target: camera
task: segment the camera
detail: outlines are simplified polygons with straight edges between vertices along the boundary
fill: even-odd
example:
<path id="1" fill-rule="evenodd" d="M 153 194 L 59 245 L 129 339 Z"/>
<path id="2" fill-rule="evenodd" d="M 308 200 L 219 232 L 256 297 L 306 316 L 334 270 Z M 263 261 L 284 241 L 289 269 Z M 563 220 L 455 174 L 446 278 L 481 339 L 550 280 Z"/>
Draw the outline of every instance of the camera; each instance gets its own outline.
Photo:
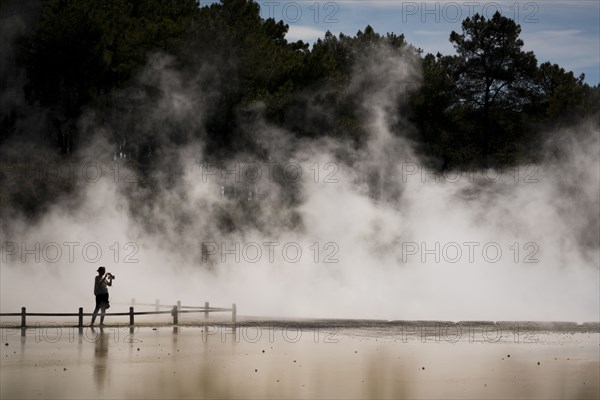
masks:
<path id="1" fill-rule="evenodd" d="M 116 276 L 110 273 L 107 273 L 107 278 L 112 279 L 116 279 Z"/>

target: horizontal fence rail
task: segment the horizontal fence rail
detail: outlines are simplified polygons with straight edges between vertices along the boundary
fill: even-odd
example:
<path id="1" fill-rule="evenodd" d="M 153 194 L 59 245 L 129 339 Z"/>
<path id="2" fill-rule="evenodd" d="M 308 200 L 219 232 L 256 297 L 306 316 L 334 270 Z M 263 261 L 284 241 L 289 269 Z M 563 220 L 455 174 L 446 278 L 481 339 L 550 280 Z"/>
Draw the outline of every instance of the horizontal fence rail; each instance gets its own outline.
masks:
<path id="1" fill-rule="evenodd" d="M 198 306 L 182 306 L 179 300 L 176 305 L 161 305 L 158 300 L 153 304 L 137 303 L 138 306 L 151 306 L 155 307 L 155 311 L 134 311 L 135 299 L 132 299 L 132 306 L 130 306 L 128 312 L 120 312 L 104 313 L 104 316 L 129 316 L 129 325 L 133 327 L 136 315 L 153 315 L 170 314 L 173 318 L 173 324 L 176 325 L 179 323 L 179 315 L 190 313 L 204 313 L 206 318 L 209 312 L 232 312 L 232 323 L 236 324 L 237 314 L 237 308 L 234 302 L 231 308 L 217 307 L 209 307 L 209 303 L 206 301 L 204 307 Z M 26 328 L 27 316 L 60 317 L 78 317 L 78 327 L 83 328 L 83 316 L 93 316 L 93 313 L 83 313 L 83 307 L 79 307 L 78 313 L 31 313 L 26 311 L 26 307 L 22 307 L 20 313 L 0 313 L 0 317 L 11 316 L 21 316 L 21 328 Z M 159 308 L 170 308 L 170 311 L 159 311 Z M 102 315 L 100 312 L 96 315 Z"/>
<path id="2" fill-rule="evenodd" d="M 232 317 L 234 323 L 236 318 L 235 304 L 233 304 L 232 308 L 212 307 L 209 306 L 209 302 L 205 302 L 203 306 L 182 306 L 181 301 L 177 301 L 176 306 L 179 311 L 183 309 L 201 310 L 205 313 L 205 318 L 208 318 L 210 312 L 217 312 L 232 311 Z M 132 298 L 130 303 L 132 307 L 139 306 L 145 306 L 154 307 L 157 313 L 161 308 L 165 308 L 172 309 L 175 305 L 160 304 L 160 300 L 156 299 L 154 303 L 137 303 L 135 298 Z M 116 303 L 114 304 L 126 305 L 126 303 Z"/>

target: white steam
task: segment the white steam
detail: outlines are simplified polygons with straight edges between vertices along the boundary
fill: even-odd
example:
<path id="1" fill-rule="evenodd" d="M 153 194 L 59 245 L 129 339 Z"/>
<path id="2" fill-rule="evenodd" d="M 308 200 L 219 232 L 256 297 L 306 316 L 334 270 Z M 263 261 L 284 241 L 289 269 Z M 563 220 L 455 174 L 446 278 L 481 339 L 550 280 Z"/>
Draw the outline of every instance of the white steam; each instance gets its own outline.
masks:
<path id="1" fill-rule="evenodd" d="M 270 154 L 266 159 L 232 155 L 228 168 L 256 165 L 262 169 L 262 176 L 243 190 L 253 191 L 258 197 L 240 202 L 222 196 L 222 185 L 202 162 L 203 142 L 196 140 L 186 147 L 170 149 L 167 160 L 184 172 L 170 183 L 167 176 L 158 177 L 159 187 L 150 194 L 136 185 L 105 179 L 82 185 L 84 195 L 77 205 L 56 204 L 35 226 L 11 220 L 12 236 L 1 241 L 33 246 L 57 242 L 64 252 L 58 262 L 36 261 L 30 254 L 23 263 L 20 254 L 1 260 L 1 310 L 11 313 L 26 305 L 28 309 L 61 312 L 93 305 L 92 282 L 97 266 L 104 265 L 118 277 L 111 292 L 112 302 L 127 302 L 133 297 L 144 303 L 159 298 L 171 303 L 228 305 L 235 302 L 241 315 L 304 317 L 463 320 L 597 320 L 599 312 L 598 221 L 600 183 L 597 124 L 585 124 L 555 134 L 565 138 L 563 158 L 509 171 L 470 171 L 458 176 L 435 176 L 424 169 L 406 139 L 391 134 L 391 126 L 403 118 L 394 111 L 403 82 L 418 82 L 419 72 L 410 56 L 397 55 L 384 48 L 359 63 L 349 90 L 364 107 L 363 123 L 369 133 L 366 147 L 357 151 L 331 139 L 295 141 L 290 133 L 258 119 L 247 128 Z M 145 107 L 147 129 L 159 129 L 161 123 L 191 118 L 193 130 L 202 125 L 204 104 L 165 59 L 154 59 L 143 79 L 160 89 L 160 100 Z M 268 177 L 270 163 L 300 166 L 302 175 L 287 180 L 297 195 L 298 202 L 284 202 L 284 185 Z M 224 244 L 229 249 L 239 248 L 236 254 L 215 254 L 205 261 L 202 243 Z M 81 254 L 85 243 L 97 243 L 103 251 L 102 260 L 88 263 Z M 286 262 L 281 251 L 289 243 L 303 251 L 298 262 Z M 72 263 L 65 254 L 67 241 L 79 243 Z M 374 196 L 365 176 L 378 175 L 379 189 Z M 219 229 L 223 215 L 233 215 L 232 230 Z M 86 150 L 93 154 L 106 145 L 99 138 Z M 84 124 L 101 138 L 102 127 L 95 127 L 92 118 Z M 253 262 L 256 245 L 263 251 L 257 262 Z M 139 212 L 135 217 L 131 212 L 132 201 Z M 138 263 L 124 263 L 127 255 Z M 252 213 L 253 223 L 242 224 Z M 495 251 L 499 248 L 503 253 L 497 261 Z M 339 156 L 350 153 L 352 162 Z M 140 202 L 147 195 L 153 201 Z M 241 182 L 249 182 L 240 172 Z"/>

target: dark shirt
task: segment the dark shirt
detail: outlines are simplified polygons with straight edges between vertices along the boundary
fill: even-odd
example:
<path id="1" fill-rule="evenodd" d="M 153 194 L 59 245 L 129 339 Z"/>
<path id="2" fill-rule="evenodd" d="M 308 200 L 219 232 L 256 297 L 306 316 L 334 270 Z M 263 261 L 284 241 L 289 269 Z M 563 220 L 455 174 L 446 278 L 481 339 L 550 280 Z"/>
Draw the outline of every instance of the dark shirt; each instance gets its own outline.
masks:
<path id="1" fill-rule="evenodd" d="M 94 295 L 104 294 L 108 293 L 108 290 L 106 281 L 102 281 L 102 277 L 98 275 L 98 276 L 95 277 L 94 291 Z"/>

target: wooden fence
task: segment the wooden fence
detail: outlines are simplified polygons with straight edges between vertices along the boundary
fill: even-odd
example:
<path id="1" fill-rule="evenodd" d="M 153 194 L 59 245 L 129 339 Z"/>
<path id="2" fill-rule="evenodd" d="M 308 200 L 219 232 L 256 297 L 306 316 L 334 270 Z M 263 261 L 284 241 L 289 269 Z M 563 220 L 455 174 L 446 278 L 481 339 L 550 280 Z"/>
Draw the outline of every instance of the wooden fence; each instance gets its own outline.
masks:
<path id="1" fill-rule="evenodd" d="M 206 319 L 210 312 L 232 312 L 232 323 L 236 324 L 237 312 L 237 308 L 234 302 L 231 308 L 215 307 L 209 307 L 209 303 L 206 301 L 204 307 L 198 306 L 182 306 L 181 301 L 177 301 L 177 305 L 161 305 L 158 299 L 155 303 L 136 303 L 134 298 L 128 312 L 105 313 L 105 316 L 129 316 L 129 326 L 133 326 L 135 322 L 135 315 L 151 315 L 170 314 L 173 318 L 173 324 L 176 325 L 179 323 L 179 315 L 186 313 L 204 313 Z M 79 307 L 78 313 L 35 313 L 27 312 L 26 307 L 22 307 L 20 313 L 0 313 L 0 317 L 9 316 L 21 316 L 21 321 L 20 328 L 27 328 L 27 316 L 58 317 L 78 317 L 78 327 L 83 328 L 83 316 L 93 316 L 93 313 L 83 313 L 83 307 Z M 155 311 L 134 311 L 134 305 L 141 306 L 151 306 L 155 307 Z M 169 311 L 160 311 L 160 308 L 169 308 Z"/>

